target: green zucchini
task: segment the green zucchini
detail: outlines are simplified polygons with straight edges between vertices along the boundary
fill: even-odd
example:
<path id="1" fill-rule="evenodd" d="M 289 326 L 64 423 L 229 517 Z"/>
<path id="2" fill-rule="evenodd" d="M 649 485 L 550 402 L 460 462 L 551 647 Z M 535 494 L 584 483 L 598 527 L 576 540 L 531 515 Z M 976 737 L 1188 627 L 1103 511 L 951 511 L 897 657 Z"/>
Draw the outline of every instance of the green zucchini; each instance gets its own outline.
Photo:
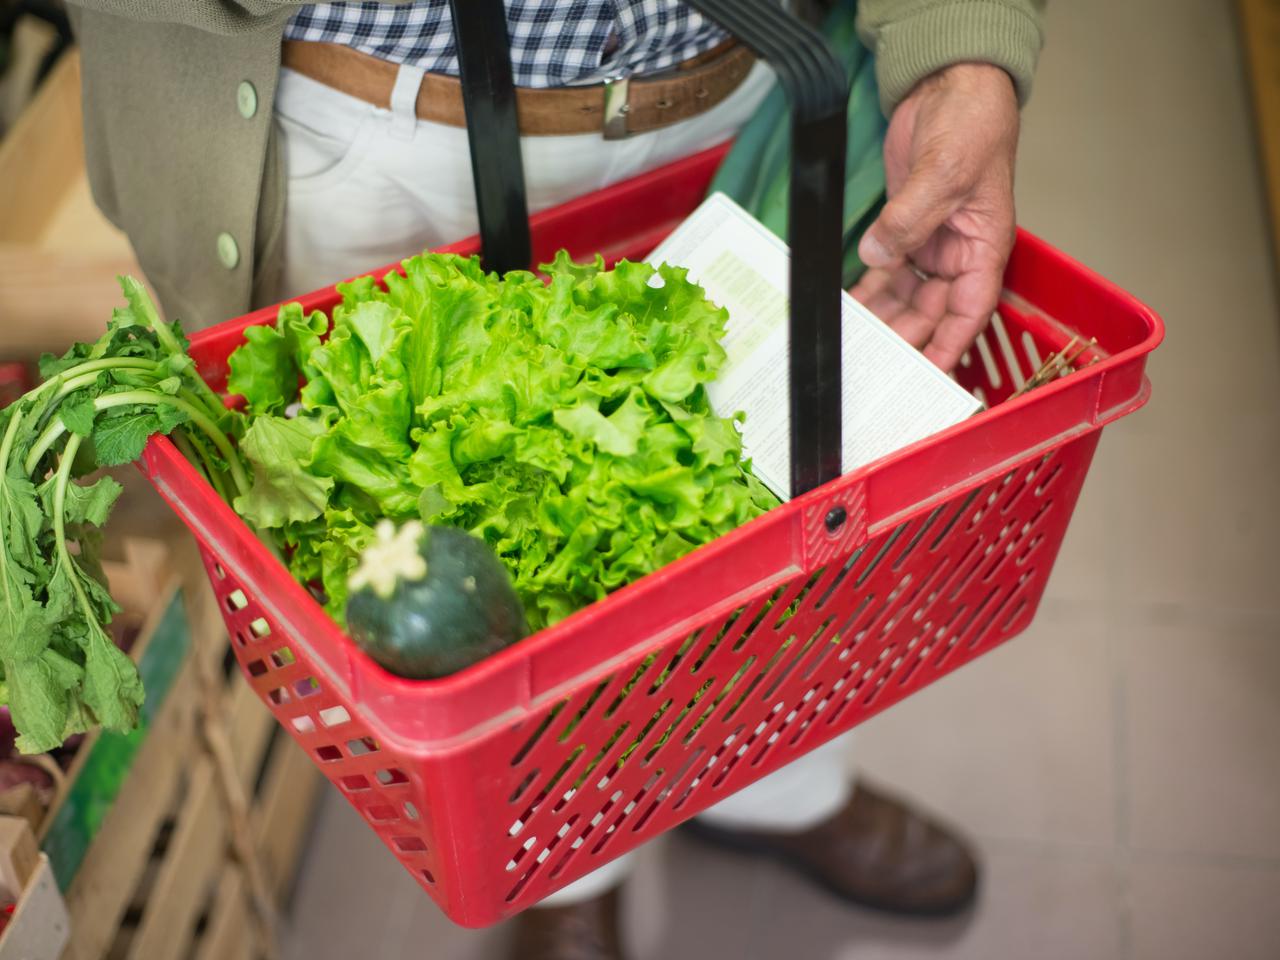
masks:
<path id="1" fill-rule="evenodd" d="M 351 580 L 345 615 L 351 637 L 373 659 L 393 674 L 412 679 L 430 679 L 455 673 L 523 638 L 527 632 L 522 605 L 502 564 L 484 541 L 458 528 L 406 523 L 399 531 L 387 520 L 378 527 L 378 539 L 365 552 Z"/>

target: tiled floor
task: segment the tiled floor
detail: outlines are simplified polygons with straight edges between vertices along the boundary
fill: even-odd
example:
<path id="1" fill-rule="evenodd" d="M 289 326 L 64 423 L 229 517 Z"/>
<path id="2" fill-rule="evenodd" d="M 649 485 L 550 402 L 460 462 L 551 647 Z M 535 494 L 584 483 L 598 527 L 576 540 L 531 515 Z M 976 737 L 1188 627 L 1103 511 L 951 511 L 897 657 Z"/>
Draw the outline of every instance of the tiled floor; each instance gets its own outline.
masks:
<path id="1" fill-rule="evenodd" d="M 1280 473 L 1280 324 L 1234 22 L 1222 0 L 1074 0 L 1050 6 L 1050 42 L 1026 122 L 1019 187 L 1020 221 L 1151 303 L 1167 320 L 1170 337 L 1153 362 L 1155 399 L 1144 413 L 1107 431 L 1039 620 L 1028 634 L 866 725 L 857 746 L 864 771 L 925 801 L 979 838 L 987 880 L 979 909 L 965 922 L 917 925 L 848 911 L 772 867 L 705 851 L 677 838 L 646 851 L 631 896 L 631 935 L 637 960 L 960 958 L 1261 960 L 1280 956 L 1280 512 L 1273 498 Z M 468 933 L 445 922 L 336 795 L 329 796 L 296 898 L 288 957 L 459 960 L 501 957 L 502 930 Z"/>

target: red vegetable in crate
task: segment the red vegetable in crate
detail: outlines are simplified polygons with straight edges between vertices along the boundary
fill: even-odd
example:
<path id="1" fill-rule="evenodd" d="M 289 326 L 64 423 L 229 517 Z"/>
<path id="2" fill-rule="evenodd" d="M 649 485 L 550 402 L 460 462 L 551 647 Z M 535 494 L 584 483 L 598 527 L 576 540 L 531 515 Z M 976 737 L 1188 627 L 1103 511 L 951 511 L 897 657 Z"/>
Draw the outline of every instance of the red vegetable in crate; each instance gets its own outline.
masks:
<path id="1" fill-rule="evenodd" d="M 527 631 L 522 606 L 501 563 L 484 541 L 454 527 L 426 527 L 414 520 L 397 531 L 389 520 L 378 524 L 376 542 L 368 547 L 351 579 L 346 611 L 350 635 L 375 661 L 399 676 L 422 680 L 452 674 L 521 639 Z"/>

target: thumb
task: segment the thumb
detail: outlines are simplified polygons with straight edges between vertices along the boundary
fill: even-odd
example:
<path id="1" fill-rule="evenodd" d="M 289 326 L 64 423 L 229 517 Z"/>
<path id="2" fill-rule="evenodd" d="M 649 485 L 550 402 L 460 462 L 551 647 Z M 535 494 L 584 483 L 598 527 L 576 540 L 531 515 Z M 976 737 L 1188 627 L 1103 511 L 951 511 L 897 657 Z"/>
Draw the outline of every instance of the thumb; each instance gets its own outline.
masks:
<path id="1" fill-rule="evenodd" d="M 859 244 L 858 252 L 863 263 L 870 267 L 889 267 L 901 261 L 924 245 L 937 229 L 959 206 L 952 173 L 940 164 L 923 161 L 913 168 L 903 186 L 886 204 L 878 218 L 866 231 Z"/>

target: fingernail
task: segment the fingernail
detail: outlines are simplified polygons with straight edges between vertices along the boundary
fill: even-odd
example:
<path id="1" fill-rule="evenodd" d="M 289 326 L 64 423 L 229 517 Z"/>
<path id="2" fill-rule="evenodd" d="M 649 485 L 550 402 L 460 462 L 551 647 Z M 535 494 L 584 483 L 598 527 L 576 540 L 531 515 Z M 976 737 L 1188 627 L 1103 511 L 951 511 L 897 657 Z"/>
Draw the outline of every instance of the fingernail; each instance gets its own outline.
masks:
<path id="1" fill-rule="evenodd" d="M 865 265 L 872 267 L 881 267 L 889 265 L 893 259 L 892 254 L 874 235 L 869 232 L 863 235 L 859 245 L 859 257 Z"/>

